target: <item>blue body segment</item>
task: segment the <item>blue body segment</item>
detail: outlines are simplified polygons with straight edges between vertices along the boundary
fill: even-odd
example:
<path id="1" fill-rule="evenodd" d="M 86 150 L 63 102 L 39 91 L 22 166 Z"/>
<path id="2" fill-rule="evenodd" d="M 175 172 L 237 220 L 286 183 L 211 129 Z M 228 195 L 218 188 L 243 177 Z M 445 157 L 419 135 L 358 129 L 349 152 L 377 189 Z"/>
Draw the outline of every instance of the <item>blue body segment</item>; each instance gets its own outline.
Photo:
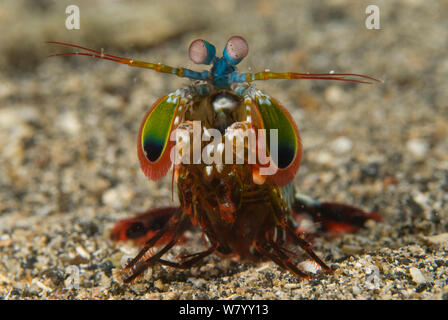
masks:
<path id="1" fill-rule="evenodd" d="M 209 78 L 209 71 L 198 72 L 190 70 L 191 69 L 184 69 L 184 76 L 193 80 L 208 80 Z M 176 74 L 177 70 L 178 69 L 173 69 L 173 74 Z"/>
<path id="2" fill-rule="evenodd" d="M 225 89 L 229 88 L 231 83 L 240 82 L 245 82 L 246 78 L 244 74 L 238 74 L 236 67 L 230 64 L 223 58 L 216 58 L 216 56 L 213 60 L 213 65 L 209 71 L 198 72 L 188 69 L 184 68 L 183 71 L 184 71 L 183 76 L 189 78 L 193 80 L 207 80 L 212 82 L 214 86 L 220 89 Z M 177 74 L 178 69 L 173 67 L 172 74 Z"/>
<path id="3" fill-rule="evenodd" d="M 230 74 L 230 82 L 234 83 L 238 83 L 245 82 L 247 81 L 246 74 L 240 74 L 237 72 L 233 72 L 235 73 Z"/>
<path id="4" fill-rule="evenodd" d="M 210 71 L 209 70 L 209 75 L 213 83 L 217 88 L 222 89 L 228 88 L 232 82 L 231 79 L 231 75 L 237 72 L 237 68 L 230 64 L 223 58 L 216 58 Z"/>
<path id="5" fill-rule="evenodd" d="M 204 80 L 209 82 L 219 89 L 229 89 L 231 84 L 234 83 L 246 82 L 247 77 L 246 74 L 239 74 L 236 65 L 243 60 L 245 55 L 237 59 L 228 54 L 227 47 L 224 49 L 222 57 L 216 57 L 216 49 L 214 45 L 204 40 L 199 39 L 199 40 L 194 41 L 190 47 L 190 57 L 195 63 L 200 64 L 211 65 L 210 69 L 202 72 L 198 72 L 185 68 L 180 69 L 176 68 L 172 68 L 171 73 L 182 77 L 186 77 L 195 80 Z M 205 47 L 201 47 L 200 42 Z"/>

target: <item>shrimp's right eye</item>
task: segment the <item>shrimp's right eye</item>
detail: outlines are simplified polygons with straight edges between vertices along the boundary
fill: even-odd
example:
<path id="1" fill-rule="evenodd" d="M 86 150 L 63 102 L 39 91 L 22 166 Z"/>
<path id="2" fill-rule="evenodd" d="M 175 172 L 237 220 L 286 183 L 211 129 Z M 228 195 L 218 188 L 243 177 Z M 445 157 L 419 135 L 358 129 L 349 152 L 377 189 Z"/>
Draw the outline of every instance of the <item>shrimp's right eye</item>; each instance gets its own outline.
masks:
<path id="1" fill-rule="evenodd" d="M 198 40 L 193 41 L 190 46 L 189 49 L 189 56 L 192 61 L 197 64 L 203 64 L 208 65 L 213 62 L 214 58 L 215 58 L 216 50 L 214 46 L 208 42 L 204 40 L 200 39 L 196 39 Z"/>
<path id="2" fill-rule="evenodd" d="M 228 62 L 233 65 L 237 64 L 247 56 L 249 48 L 247 43 L 245 39 L 239 36 L 232 36 L 228 41 L 224 50 L 223 55 L 227 62 Z"/>

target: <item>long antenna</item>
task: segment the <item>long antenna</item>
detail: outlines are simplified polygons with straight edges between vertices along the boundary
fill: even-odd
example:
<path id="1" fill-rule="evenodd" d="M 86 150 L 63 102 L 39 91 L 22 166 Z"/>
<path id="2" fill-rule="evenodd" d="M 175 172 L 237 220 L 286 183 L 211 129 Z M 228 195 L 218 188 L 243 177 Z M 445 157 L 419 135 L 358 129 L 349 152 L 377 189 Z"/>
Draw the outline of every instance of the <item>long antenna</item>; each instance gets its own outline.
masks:
<path id="1" fill-rule="evenodd" d="M 379 80 L 372 77 L 360 74 L 342 73 L 324 73 L 320 74 L 302 73 L 287 72 L 285 73 L 278 73 L 267 71 L 263 71 L 256 73 L 248 73 L 238 74 L 234 76 L 232 80 L 236 82 L 249 82 L 261 80 L 280 79 L 286 79 L 290 80 L 295 79 L 307 79 L 330 80 L 343 81 L 350 82 L 372 84 L 372 81 L 379 82 L 383 82 Z"/>
<path id="2" fill-rule="evenodd" d="M 47 56 L 47 58 L 59 56 L 80 55 L 92 57 L 111 61 L 135 67 L 150 69 L 162 73 L 173 74 L 179 77 L 183 77 L 195 80 L 210 80 L 210 71 L 197 72 L 183 67 L 179 68 L 174 67 L 159 63 L 156 64 L 135 59 L 116 56 L 104 52 L 103 50 L 99 51 L 78 45 L 55 41 L 48 41 L 45 43 L 70 47 L 80 49 L 87 52 L 80 52 L 58 53 Z M 344 73 L 324 73 L 320 74 L 287 72 L 283 73 L 278 73 L 266 71 L 254 73 L 232 73 L 229 78 L 230 83 L 247 82 L 275 79 L 288 79 L 286 80 L 301 79 L 333 80 L 340 81 L 370 84 L 381 81 L 372 77 L 360 74 Z"/>
<path id="3" fill-rule="evenodd" d="M 193 71 L 189 69 L 185 68 L 179 68 L 173 67 L 159 63 L 156 64 L 135 59 L 116 56 L 81 46 L 73 44 L 61 42 L 53 41 L 47 41 L 48 44 L 53 44 L 75 48 L 83 50 L 88 52 L 80 52 L 60 53 L 54 54 L 47 56 L 47 58 L 59 56 L 79 55 L 88 56 L 100 59 L 108 60 L 123 64 L 130 65 L 128 66 L 143 68 L 155 70 L 157 72 L 164 73 L 173 74 L 179 77 L 184 77 L 196 80 L 207 80 L 209 73 L 208 71 L 200 72 Z"/>

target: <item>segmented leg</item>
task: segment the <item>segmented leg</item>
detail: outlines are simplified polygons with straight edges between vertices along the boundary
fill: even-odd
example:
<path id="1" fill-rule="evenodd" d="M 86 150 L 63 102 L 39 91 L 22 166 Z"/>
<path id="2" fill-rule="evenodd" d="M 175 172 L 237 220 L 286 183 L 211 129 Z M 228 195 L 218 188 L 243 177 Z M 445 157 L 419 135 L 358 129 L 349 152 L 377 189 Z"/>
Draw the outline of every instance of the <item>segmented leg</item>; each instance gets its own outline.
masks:
<path id="1" fill-rule="evenodd" d="M 140 275 L 151 266 L 159 262 L 161 257 L 176 244 L 189 225 L 189 221 L 187 216 L 182 216 L 178 219 L 175 215 L 170 221 L 149 240 L 147 241 L 145 246 L 134 259 L 129 262 L 125 268 L 125 272 L 130 270 L 131 275 L 124 279 L 125 284 L 132 281 Z M 166 232 L 172 233 L 171 240 L 161 249 L 145 260 L 146 254 L 157 242 Z"/>
<path id="2" fill-rule="evenodd" d="M 303 213 L 307 213 L 311 215 L 314 221 L 319 222 L 321 227 L 325 231 L 338 233 L 345 232 L 353 232 L 364 226 L 364 223 L 368 220 L 383 221 L 383 220 L 379 213 L 373 212 L 368 213 L 361 209 L 356 207 L 344 204 L 332 202 L 320 202 L 305 195 L 299 194 L 295 194 L 294 211 L 296 214 Z"/>
<path id="3" fill-rule="evenodd" d="M 274 242 L 270 242 L 271 247 L 275 250 L 276 254 L 280 257 L 285 264 L 289 270 L 293 270 L 294 272 L 295 273 L 299 275 L 303 278 L 308 279 L 311 277 L 296 267 L 297 262 L 293 262 L 289 256 L 285 253 L 285 248 L 281 246 Z"/>
<path id="4" fill-rule="evenodd" d="M 261 245 L 259 243 L 255 243 L 255 247 L 258 252 L 263 256 L 271 260 L 278 265 L 284 269 L 286 269 L 290 271 L 297 276 L 305 279 L 309 279 L 309 275 L 308 275 L 296 267 L 295 264 L 290 261 L 290 258 L 285 255 L 281 257 L 278 255 L 282 253 L 281 252 L 277 250 L 278 251 L 273 250 L 273 248 L 269 246 L 267 250 Z"/>
<path id="5" fill-rule="evenodd" d="M 309 243 L 303 239 L 298 235 L 297 234 L 293 228 L 288 225 L 287 224 L 286 229 L 286 230 L 288 234 L 294 242 L 302 248 L 307 254 L 307 255 L 320 265 L 322 268 L 329 272 L 332 272 L 332 269 L 325 264 L 314 252 L 311 247 L 310 243 Z"/>

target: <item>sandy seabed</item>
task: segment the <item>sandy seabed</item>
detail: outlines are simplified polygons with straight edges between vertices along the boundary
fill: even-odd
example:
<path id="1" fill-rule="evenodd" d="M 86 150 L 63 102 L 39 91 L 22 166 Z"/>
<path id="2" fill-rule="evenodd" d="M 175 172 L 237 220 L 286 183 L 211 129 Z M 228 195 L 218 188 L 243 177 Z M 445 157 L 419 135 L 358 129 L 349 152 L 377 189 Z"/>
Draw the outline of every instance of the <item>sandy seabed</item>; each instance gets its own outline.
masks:
<path id="1" fill-rule="evenodd" d="M 447 39 L 448 35 L 448 4 L 444 2 L 406 1 L 214 1 L 205 6 L 202 1 L 110 2 L 96 1 L 80 2 L 81 29 L 69 31 L 65 27 L 65 7 L 77 1 L 11 1 L 0 3 L 0 30 L 0 54 L 0 296 L 5 299 L 448 299 L 448 94 L 446 88 L 448 73 Z M 44 44 L 45 39 L 72 42 L 114 54 L 200 70 L 188 60 L 187 49 L 192 39 L 203 38 L 215 44 L 219 53 L 230 35 L 242 35 L 249 41 L 250 54 L 239 67 L 242 72 L 264 70 L 321 73 L 330 71 L 368 74 L 384 81 L 379 85 L 358 85 L 324 81 L 272 81 L 256 84 L 260 89 L 282 102 L 291 113 L 300 129 L 304 150 L 302 163 L 294 182 L 298 190 L 320 200 L 344 202 L 382 213 L 385 223 L 369 223 L 359 232 L 334 238 L 323 235 L 316 237 L 313 248 L 335 270 L 333 274 L 317 274 L 310 280 L 301 281 L 271 262 L 247 263 L 211 256 L 195 268 L 184 270 L 157 267 L 134 284 L 125 286 L 117 276 L 122 258 L 138 252 L 131 244 L 115 244 L 108 237 L 114 222 L 150 207 L 172 204 L 170 176 L 156 183 L 148 181 L 140 170 L 136 152 L 136 138 L 142 116 L 157 98 L 188 84 L 188 80 L 83 57 L 44 59 L 47 54 L 69 50 Z M 380 31 L 365 28 L 366 7 L 374 3 L 380 10 Z M 190 243 L 175 248 L 167 257 L 173 259 L 181 251 L 195 252 L 202 244 L 199 232 L 190 232 Z M 75 278 L 78 289 L 69 289 Z"/>

